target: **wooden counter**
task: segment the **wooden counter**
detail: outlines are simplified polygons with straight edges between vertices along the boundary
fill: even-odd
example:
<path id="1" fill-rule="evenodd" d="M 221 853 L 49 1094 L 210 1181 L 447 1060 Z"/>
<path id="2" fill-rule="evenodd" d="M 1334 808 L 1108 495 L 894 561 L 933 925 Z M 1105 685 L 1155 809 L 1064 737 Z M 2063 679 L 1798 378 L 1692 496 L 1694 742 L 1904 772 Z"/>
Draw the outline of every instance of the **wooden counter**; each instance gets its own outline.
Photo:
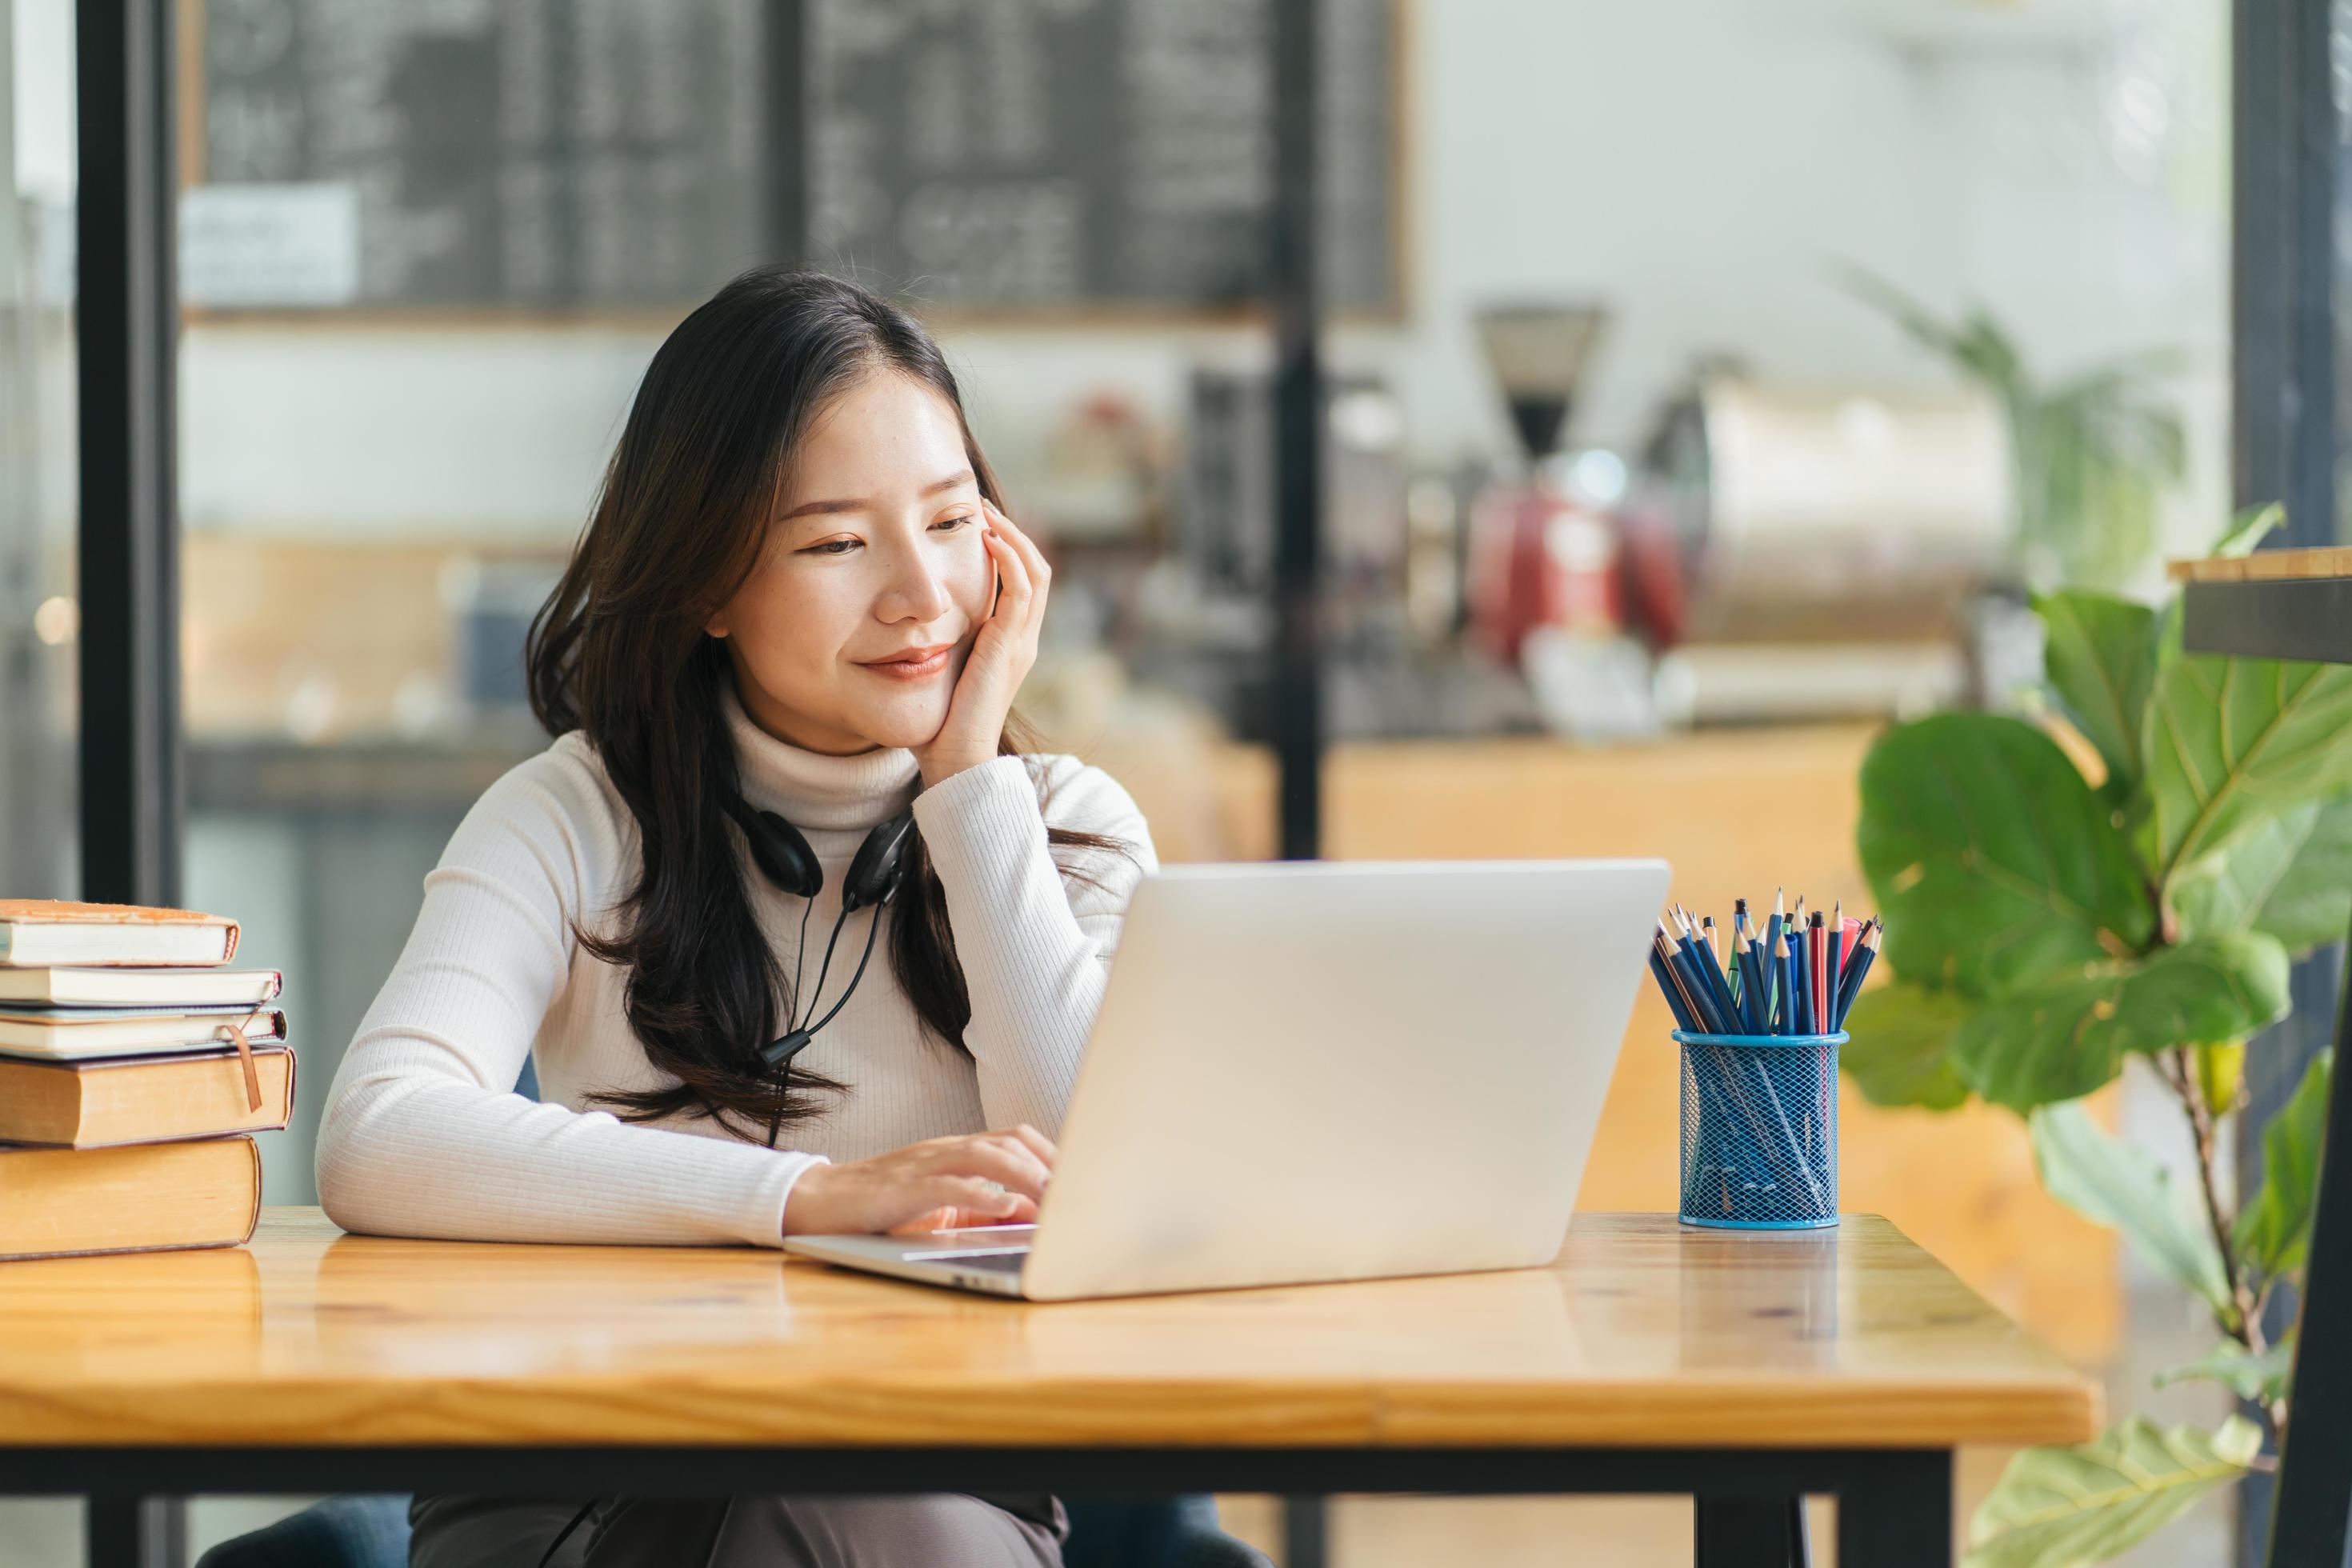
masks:
<path id="1" fill-rule="evenodd" d="M 835 1270 L 764 1249 L 551 1247 L 346 1237 L 315 1209 L 271 1209 L 248 1248 L 44 1260 L 0 1266 L 0 1445 L 749 1444 L 808 1445 L 1681 1446 L 1909 1447 L 2084 1439 L 2096 1429 L 2098 1392 L 1884 1220 L 1857 1215 L 1833 1231 L 1768 1236 L 1696 1230 L 1663 1215 L 1580 1215 L 1553 1268 L 1442 1278 L 1043 1305 L 997 1300 Z"/>

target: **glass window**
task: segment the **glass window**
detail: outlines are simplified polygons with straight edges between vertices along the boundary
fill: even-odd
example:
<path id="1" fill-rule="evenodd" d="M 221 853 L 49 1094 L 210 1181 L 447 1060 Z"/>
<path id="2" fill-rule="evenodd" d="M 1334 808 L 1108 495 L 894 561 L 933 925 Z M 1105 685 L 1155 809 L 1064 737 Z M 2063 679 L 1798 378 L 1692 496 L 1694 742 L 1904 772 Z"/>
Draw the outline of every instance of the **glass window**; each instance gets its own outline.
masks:
<path id="1" fill-rule="evenodd" d="M 73 323 L 73 253 L 76 150 L 73 7 L 69 0 L 0 0 L 0 889 L 6 896 L 73 898 L 79 894 L 76 595 L 78 448 Z M 77 1560 L 82 1511 L 74 1499 L 0 1498 L 0 1568 Z"/>
<path id="2" fill-rule="evenodd" d="M 77 614 L 75 579 L 77 460 L 72 317 L 75 148 L 71 7 L 62 0 L 0 0 L 0 725 L 9 741 L 0 751 L 0 818 L 11 826 L 0 838 L 0 884 L 15 896 L 73 896 L 79 885 L 76 744 Z"/>

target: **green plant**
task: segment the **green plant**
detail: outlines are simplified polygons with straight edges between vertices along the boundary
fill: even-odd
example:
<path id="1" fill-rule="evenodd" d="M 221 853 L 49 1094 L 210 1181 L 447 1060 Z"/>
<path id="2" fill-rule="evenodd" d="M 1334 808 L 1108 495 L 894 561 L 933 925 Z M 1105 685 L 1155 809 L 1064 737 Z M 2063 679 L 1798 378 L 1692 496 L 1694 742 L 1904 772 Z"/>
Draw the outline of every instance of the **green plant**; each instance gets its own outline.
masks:
<path id="1" fill-rule="evenodd" d="M 2180 647 L 2177 605 L 2162 611 L 2087 592 L 2065 592 L 2035 601 L 2047 631 L 2045 722 L 1992 713 L 1946 713 L 1887 731 L 1862 770 L 1861 858 L 1887 923 L 1885 959 L 1895 980 L 1857 999 L 1843 1062 L 1864 1096 L 1881 1104 L 1950 1109 L 1976 1095 L 2028 1119 L 2040 1176 L 2053 1197 L 2126 1237 L 2209 1309 L 2221 1341 L 2211 1355 L 2161 1380 L 2213 1379 L 2259 1408 L 2275 1434 L 2288 1425 L 2290 1346 L 2265 1340 L 2262 1307 L 2280 1282 L 2298 1280 L 2307 1245 L 2330 1063 L 2323 1054 L 2263 1136 L 2266 1181 L 2259 1192 L 2234 1198 L 2216 1157 L 2242 1109 L 2245 1039 L 2287 1014 L 2291 957 L 2343 934 L 2352 916 L 2352 668 L 2189 656 Z M 1970 1568 L 2051 1568 L 2111 1557 L 2263 1459 L 2260 1429 L 2237 1416 L 2210 1433 L 2129 1420 L 2089 1445 L 2022 1453 L 1974 1520 Z M 2104 1131 L 2076 1101 L 2116 1077 L 2130 1058 L 2143 1058 L 2179 1103 L 2197 1151 L 2193 1192 L 2145 1152 Z M 2275 508 L 2240 521 L 2222 549 L 2242 553 L 2277 521 Z M 2068 723 L 2105 771 L 2089 778 L 2051 732 Z"/>
<path id="2" fill-rule="evenodd" d="M 2035 378 L 2012 336 L 1982 308 L 1947 321 L 1879 278 L 1850 268 L 1847 284 L 1857 296 L 1884 312 L 1914 341 L 1940 355 L 2000 401 L 2011 434 L 2018 546 L 2026 581 L 2038 588 L 2062 584 L 2112 590 L 2127 581 L 2146 562 L 2153 542 L 2157 505 L 2165 488 L 2179 481 L 2185 467 L 2185 437 L 2179 416 L 2162 390 L 2162 382 L 2175 368 L 2175 356 L 2162 350 L 2121 356 L 2049 386 Z"/>

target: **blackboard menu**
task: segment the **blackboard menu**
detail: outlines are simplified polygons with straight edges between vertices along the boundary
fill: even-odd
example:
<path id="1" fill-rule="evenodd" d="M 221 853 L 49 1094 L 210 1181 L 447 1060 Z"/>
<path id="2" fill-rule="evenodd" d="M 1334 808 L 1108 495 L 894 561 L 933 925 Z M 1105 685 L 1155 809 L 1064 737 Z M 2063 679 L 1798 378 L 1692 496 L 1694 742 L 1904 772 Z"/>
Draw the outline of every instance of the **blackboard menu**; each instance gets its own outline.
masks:
<path id="1" fill-rule="evenodd" d="M 201 14 L 203 184 L 195 203 L 183 266 L 206 286 L 185 290 L 194 302 L 437 306 L 626 306 L 696 299 L 769 250 L 758 197 L 766 170 L 761 0 L 206 0 Z M 343 299 L 269 299 L 269 251 L 333 245 L 329 206 L 304 221 L 294 193 L 325 189 L 354 197 L 357 272 Z M 247 222 L 214 226 L 213 214 L 226 205 Z M 262 221 L 274 212 L 296 215 L 274 235 Z"/>
<path id="2" fill-rule="evenodd" d="M 755 260 L 805 258 L 935 305 L 976 310 L 1193 310 L 1244 303 L 1265 289 L 1272 161 L 1269 0 L 203 0 L 197 10 L 202 172 L 182 207 L 183 294 L 192 304 L 272 309 L 606 309 L 688 303 Z M 1322 258 L 1331 303 L 1378 309 L 1395 305 L 1395 0 L 1323 0 Z"/>
<path id="3" fill-rule="evenodd" d="M 1265 288 L 1273 147 L 1270 5 L 1257 0 L 816 0 L 809 7 L 807 76 L 814 110 L 807 212 L 813 255 L 932 300 L 981 305 L 1213 305 L 1245 302 Z M 1389 0 L 1321 0 L 1323 79 L 1320 149 L 1325 287 L 1333 304 L 1378 307 L 1393 302 L 1393 18 Z"/>

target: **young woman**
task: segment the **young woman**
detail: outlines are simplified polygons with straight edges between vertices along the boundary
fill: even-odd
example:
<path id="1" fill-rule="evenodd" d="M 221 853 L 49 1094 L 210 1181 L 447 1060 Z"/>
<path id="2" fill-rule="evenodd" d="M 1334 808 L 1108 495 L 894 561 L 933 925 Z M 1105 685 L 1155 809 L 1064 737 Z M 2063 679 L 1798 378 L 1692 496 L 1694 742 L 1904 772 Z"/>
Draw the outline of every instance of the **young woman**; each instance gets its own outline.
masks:
<path id="1" fill-rule="evenodd" d="M 413 935 L 338 1070 L 318 1142 L 318 1188 L 328 1215 L 350 1231 L 494 1241 L 779 1245 L 783 1236 L 1032 1218 L 1130 892 L 1155 863 L 1144 820 L 1115 781 L 1069 758 L 1024 754 L 1010 706 L 1033 661 L 1051 573 L 1005 512 L 940 352 L 908 315 L 846 281 L 767 269 L 738 279 L 681 323 L 652 359 L 570 567 L 533 625 L 527 653 L 533 707 L 556 742 L 488 789 L 432 872 Z M 1064 1518 L 1050 1497 L 762 1498 L 689 1505 L 626 1500 L 418 1499 L 412 1562 L 433 1568 L 533 1563 L 577 1514 L 558 1563 L 1057 1564 Z M 511 1093 L 527 1054 L 537 1064 L 541 1102 Z"/>

